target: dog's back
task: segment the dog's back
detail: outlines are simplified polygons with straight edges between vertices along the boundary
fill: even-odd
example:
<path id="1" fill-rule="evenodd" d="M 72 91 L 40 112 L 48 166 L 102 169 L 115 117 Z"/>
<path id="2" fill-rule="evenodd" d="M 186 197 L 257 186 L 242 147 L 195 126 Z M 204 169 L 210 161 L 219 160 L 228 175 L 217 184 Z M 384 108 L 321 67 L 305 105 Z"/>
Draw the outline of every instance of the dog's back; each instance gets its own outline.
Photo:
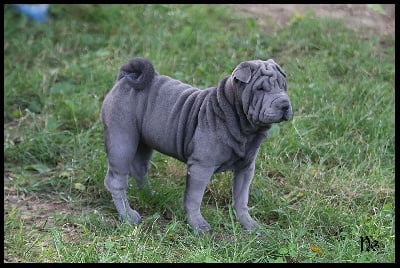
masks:
<path id="1" fill-rule="evenodd" d="M 136 58 L 131 60 L 121 67 L 118 73 L 116 82 L 113 88 L 104 99 L 102 110 L 102 119 L 106 133 L 106 139 L 113 139 L 109 135 L 108 129 L 119 129 L 126 132 L 136 132 L 144 143 L 161 152 L 179 159 L 186 162 L 186 150 L 197 125 L 198 119 L 197 117 L 202 104 L 207 95 L 212 91 L 212 88 L 204 90 L 200 90 L 182 82 L 164 75 L 157 75 L 151 62 L 144 58 Z"/>

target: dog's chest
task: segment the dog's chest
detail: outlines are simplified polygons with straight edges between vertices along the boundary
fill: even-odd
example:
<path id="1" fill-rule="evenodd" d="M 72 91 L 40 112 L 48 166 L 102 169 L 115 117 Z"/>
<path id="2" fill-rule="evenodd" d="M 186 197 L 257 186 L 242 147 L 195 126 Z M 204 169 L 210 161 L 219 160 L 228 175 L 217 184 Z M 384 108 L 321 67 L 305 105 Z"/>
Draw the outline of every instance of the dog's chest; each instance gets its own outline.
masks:
<path id="1" fill-rule="evenodd" d="M 239 155 L 236 150 L 231 150 L 230 154 L 226 154 L 226 158 L 219 166 L 216 170 L 216 172 L 220 172 L 228 170 L 236 170 L 249 165 L 254 162 L 257 156 L 260 147 L 262 143 L 267 137 L 267 133 L 259 134 L 247 137 L 246 140 L 243 140 L 241 147 L 243 151 Z"/>

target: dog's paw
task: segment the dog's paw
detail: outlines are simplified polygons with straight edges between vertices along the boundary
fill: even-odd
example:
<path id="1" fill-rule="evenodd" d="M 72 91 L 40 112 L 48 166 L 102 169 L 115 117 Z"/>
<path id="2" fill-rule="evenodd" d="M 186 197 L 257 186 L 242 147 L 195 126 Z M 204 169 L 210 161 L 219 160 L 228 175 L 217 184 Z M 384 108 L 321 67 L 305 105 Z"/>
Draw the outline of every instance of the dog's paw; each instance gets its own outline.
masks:
<path id="1" fill-rule="evenodd" d="M 254 220 L 248 215 L 247 216 L 247 217 L 244 216 L 240 218 L 240 222 L 244 230 L 251 232 L 258 229 L 259 227 L 258 223 Z"/>
<path id="2" fill-rule="evenodd" d="M 210 231 L 212 229 L 210 225 L 201 215 L 196 215 L 198 216 L 191 217 L 190 216 L 188 220 L 189 224 L 195 233 L 199 233 L 198 234 Z"/>
<path id="3" fill-rule="evenodd" d="M 133 210 L 131 210 L 125 215 L 119 215 L 119 218 L 121 222 L 124 222 L 135 225 L 139 223 L 141 220 L 142 219 L 140 215 L 137 211 Z"/>
<path id="4" fill-rule="evenodd" d="M 206 225 L 196 226 L 197 227 L 192 226 L 193 230 L 195 234 L 202 234 L 208 232 L 210 232 L 212 230 L 211 226 L 207 223 Z"/>

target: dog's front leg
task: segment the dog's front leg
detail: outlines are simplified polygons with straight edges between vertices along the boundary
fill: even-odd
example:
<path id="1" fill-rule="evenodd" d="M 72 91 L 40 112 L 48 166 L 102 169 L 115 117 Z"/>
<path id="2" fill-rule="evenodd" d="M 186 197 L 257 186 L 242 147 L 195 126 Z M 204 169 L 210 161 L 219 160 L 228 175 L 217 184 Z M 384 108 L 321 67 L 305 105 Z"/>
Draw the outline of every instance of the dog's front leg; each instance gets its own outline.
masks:
<path id="1" fill-rule="evenodd" d="M 258 225 L 256 221 L 252 219 L 248 211 L 248 205 L 247 207 L 248 202 L 249 192 L 250 185 L 254 174 L 255 164 L 253 161 L 248 167 L 235 171 L 233 175 L 233 184 L 232 188 L 233 196 L 233 206 L 235 210 L 237 219 L 238 219 L 245 230 L 251 230 L 255 229 Z"/>
<path id="2" fill-rule="evenodd" d="M 202 167 L 198 165 L 188 165 L 185 195 L 184 196 L 184 208 L 187 214 L 188 222 L 191 227 L 197 232 L 203 232 L 210 231 L 211 227 L 209 223 L 205 220 L 201 214 L 200 209 L 201 204 L 206 187 L 209 182 L 214 170 L 208 167 Z"/>

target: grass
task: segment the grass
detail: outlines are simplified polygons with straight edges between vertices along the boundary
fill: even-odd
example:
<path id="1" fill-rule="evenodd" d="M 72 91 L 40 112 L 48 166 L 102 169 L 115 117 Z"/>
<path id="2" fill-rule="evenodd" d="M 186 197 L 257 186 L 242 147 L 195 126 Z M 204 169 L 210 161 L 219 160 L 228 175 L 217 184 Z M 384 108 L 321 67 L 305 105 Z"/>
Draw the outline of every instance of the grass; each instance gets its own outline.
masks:
<path id="1" fill-rule="evenodd" d="M 231 6 L 185 5 L 50 5 L 51 24 L 37 24 L 20 15 L 8 5 L 4 9 L 4 162 L 5 169 L 4 262 L 394 262 L 395 233 L 394 228 L 395 203 L 394 194 L 394 38 L 373 36 L 368 39 L 361 39 L 339 21 L 317 18 L 310 13 L 294 17 L 288 27 L 267 35 L 254 19 L 241 17 L 230 11 Z M 119 223 L 109 194 L 103 185 L 106 163 L 99 112 L 103 98 L 113 84 L 119 67 L 136 55 L 151 58 L 157 71 L 201 88 L 215 85 L 242 60 L 274 58 L 287 71 L 289 91 L 295 115 L 292 121 L 274 126 L 267 141 L 263 144 L 258 157 L 249 202 L 252 215 L 264 226 L 260 235 L 245 233 L 234 219 L 231 203 L 230 172 L 216 174 L 206 191 L 202 207 L 203 214 L 213 227 L 213 233 L 197 236 L 187 226 L 182 201 L 185 184 L 185 164 L 156 152 L 149 172 L 149 184 L 154 193 L 138 190 L 133 182 L 128 192 L 132 206 L 143 215 L 143 222 L 135 227 Z M 379 249 L 360 251 L 360 236 L 379 242 Z"/>

